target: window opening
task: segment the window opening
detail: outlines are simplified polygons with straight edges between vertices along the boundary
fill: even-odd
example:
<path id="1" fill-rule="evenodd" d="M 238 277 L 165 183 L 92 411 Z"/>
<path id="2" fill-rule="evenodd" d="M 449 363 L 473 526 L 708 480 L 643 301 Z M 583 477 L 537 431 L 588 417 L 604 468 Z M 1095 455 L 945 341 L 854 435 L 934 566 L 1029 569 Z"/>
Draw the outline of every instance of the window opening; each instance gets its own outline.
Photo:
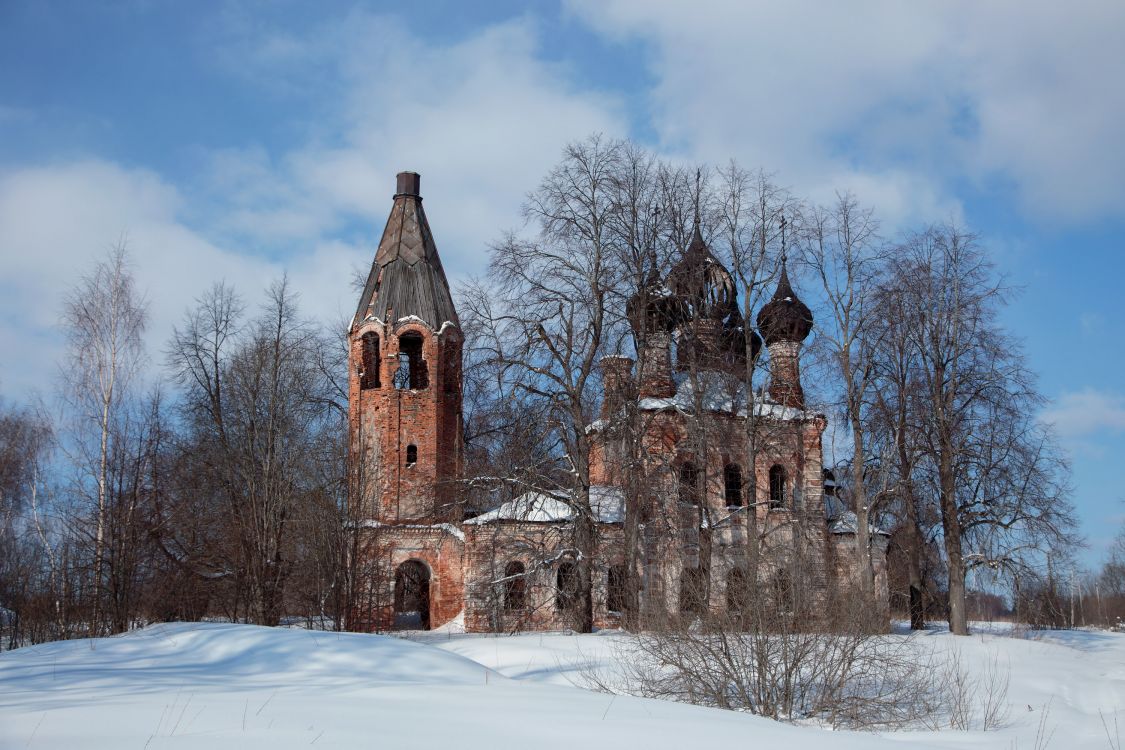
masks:
<path id="1" fill-rule="evenodd" d="M 394 378 L 394 388 L 401 390 L 405 389 L 420 390 L 428 387 L 428 372 L 425 360 L 423 356 L 423 339 L 418 333 L 405 333 L 399 337 L 399 345 L 398 366 Z"/>
<path id="2" fill-rule="evenodd" d="M 699 500 L 699 472 L 696 466 L 690 462 L 685 462 L 680 466 L 679 473 L 679 501 L 683 503 L 694 504 L 698 504 Z"/>
<path id="3" fill-rule="evenodd" d="M 786 507 L 785 496 L 786 474 L 785 470 L 781 465 L 775 464 L 770 468 L 769 473 L 770 508 L 782 508 Z"/>
<path id="4" fill-rule="evenodd" d="M 372 332 L 367 332 L 361 338 L 361 377 L 360 388 L 366 390 L 380 387 L 379 358 L 379 345 L 380 341 L 378 335 Z"/>
<path id="5" fill-rule="evenodd" d="M 740 617 L 746 614 L 750 600 L 749 579 L 744 569 L 734 568 L 727 575 L 727 589 L 726 593 L 728 612 L 731 616 Z"/>
<path id="6" fill-rule="evenodd" d="M 627 610 L 626 579 L 626 568 L 622 564 L 609 567 L 607 579 L 607 609 L 612 612 L 623 612 Z"/>
<path id="7" fill-rule="evenodd" d="M 706 588 L 706 576 L 704 570 L 700 568 L 688 568 L 683 570 L 681 577 L 680 596 L 680 611 L 684 614 L 703 614 L 707 597 Z"/>
<path id="8" fill-rule="evenodd" d="M 503 602 L 505 610 L 521 610 L 525 608 L 525 602 L 526 580 L 524 576 L 525 568 L 524 563 L 513 561 L 506 566 L 504 574 L 504 591 Z"/>
<path id="9" fill-rule="evenodd" d="M 578 602 L 579 580 L 577 564 L 569 561 L 559 564 L 556 580 L 557 589 L 556 598 L 556 604 L 559 610 L 570 610 L 576 607 Z"/>
<path id="10" fill-rule="evenodd" d="M 727 507 L 741 507 L 743 503 L 742 492 L 742 474 L 740 466 L 736 464 L 728 464 L 724 470 L 725 500 Z"/>

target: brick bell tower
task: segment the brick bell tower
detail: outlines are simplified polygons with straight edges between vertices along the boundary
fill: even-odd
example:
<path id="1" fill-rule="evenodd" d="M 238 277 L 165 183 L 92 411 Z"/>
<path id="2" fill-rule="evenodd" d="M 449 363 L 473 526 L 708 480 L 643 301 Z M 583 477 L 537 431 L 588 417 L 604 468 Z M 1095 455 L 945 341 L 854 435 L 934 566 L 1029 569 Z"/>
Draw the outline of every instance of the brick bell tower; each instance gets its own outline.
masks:
<path id="1" fill-rule="evenodd" d="M 460 475 L 462 463 L 462 333 L 446 279 L 420 196 L 420 175 L 412 172 L 399 172 L 393 204 L 350 330 L 349 386 L 350 455 L 352 462 L 350 513 L 355 522 L 375 521 L 382 525 L 408 524 L 417 525 L 460 521 L 451 481 Z"/>

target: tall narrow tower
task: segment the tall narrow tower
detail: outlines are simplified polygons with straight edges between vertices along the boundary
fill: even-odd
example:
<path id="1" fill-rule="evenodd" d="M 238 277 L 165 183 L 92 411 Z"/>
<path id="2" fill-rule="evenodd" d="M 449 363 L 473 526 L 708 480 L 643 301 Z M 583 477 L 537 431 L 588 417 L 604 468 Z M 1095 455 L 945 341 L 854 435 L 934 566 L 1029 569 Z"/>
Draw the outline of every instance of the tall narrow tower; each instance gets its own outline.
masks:
<path id="1" fill-rule="evenodd" d="M 419 174 L 411 172 L 398 173 L 393 205 L 350 330 L 349 389 L 350 450 L 352 465 L 350 512 L 355 521 L 376 521 L 382 524 L 430 524 L 460 520 L 451 481 L 460 474 L 462 458 L 462 333 L 436 247 L 421 203 Z"/>

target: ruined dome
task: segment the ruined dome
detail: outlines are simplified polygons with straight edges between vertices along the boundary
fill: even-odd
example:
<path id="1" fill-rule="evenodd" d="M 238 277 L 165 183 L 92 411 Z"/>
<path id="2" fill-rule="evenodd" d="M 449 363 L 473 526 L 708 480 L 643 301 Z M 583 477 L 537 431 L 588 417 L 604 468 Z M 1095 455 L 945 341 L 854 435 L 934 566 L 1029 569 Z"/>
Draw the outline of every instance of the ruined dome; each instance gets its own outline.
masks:
<path id="1" fill-rule="evenodd" d="M 761 308 L 757 316 L 758 327 L 762 332 L 767 346 L 780 341 L 801 342 L 807 337 L 811 330 L 813 322 L 812 314 L 809 308 L 798 298 L 789 281 L 785 264 L 783 259 L 782 270 L 777 289 L 769 302 Z"/>
<path id="2" fill-rule="evenodd" d="M 733 312 L 737 312 L 737 291 L 731 274 L 712 253 L 702 238 L 698 219 L 694 225 L 693 238 L 683 257 L 670 271 L 667 278 L 668 288 L 683 302 L 687 319 L 701 319 L 724 320 Z"/>
<path id="3" fill-rule="evenodd" d="M 640 290 L 626 302 L 626 314 L 633 328 L 636 333 L 661 331 L 670 332 L 677 326 L 684 314 L 684 307 L 682 303 L 664 283 L 661 279 L 653 256 L 648 276 Z"/>
<path id="4" fill-rule="evenodd" d="M 744 367 L 746 363 L 745 355 L 747 334 L 751 337 L 750 343 L 751 347 L 751 358 L 757 359 L 763 344 L 760 336 L 752 329 L 748 329 L 740 313 L 736 310 L 724 321 L 723 330 L 723 346 L 729 353 L 730 359 L 735 366 Z"/>

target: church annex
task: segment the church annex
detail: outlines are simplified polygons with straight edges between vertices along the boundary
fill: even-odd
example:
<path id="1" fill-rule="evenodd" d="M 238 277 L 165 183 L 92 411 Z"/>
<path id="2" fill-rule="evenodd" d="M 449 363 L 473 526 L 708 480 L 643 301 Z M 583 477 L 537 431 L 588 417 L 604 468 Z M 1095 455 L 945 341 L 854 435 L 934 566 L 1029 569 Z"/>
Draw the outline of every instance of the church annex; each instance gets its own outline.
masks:
<path id="1" fill-rule="evenodd" d="M 594 626 L 617 627 L 627 607 L 678 613 L 734 610 L 744 605 L 737 593 L 744 578 L 752 528 L 762 541 L 759 565 L 780 608 L 795 586 L 823 604 L 850 588 L 855 545 L 854 516 L 834 502 L 832 477 L 821 468 L 825 416 L 806 411 L 800 376 L 799 351 L 812 326 L 811 312 L 796 296 L 784 268 L 774 296 L 757 315 L 771 374 L 767 395 L 757 394 L 749 411 L 744 371 L 748 336 L 755 357 L 763 342 L 738 313 L 734 280 L 705 244 L 697 224 L 691 244 L 666 275 L 654 273 L 627 310 L 634 328 L 644 332 L 639 368 L 630 357 L 610 356 L 601 361 L 604 390 L 600 419 L 587 427 L 593 443 L 590 498 L 596 518 L 596 552 L 592 565 Z M 457 496 L 462 467 L 462 331 L 422 203 L 419 174 L 400 172 L 391 211 L 350 329 L 349 387 L 350 515 L 356 531 L 357 606 L 350 616 L 349 629 L 432 628 L 454 623 L 474 632 L 570 628 L 576 595 L 572 512 L 564 498 L 531 492 L 468 519 Z M 886 536 L 872 535 L 878 600 L 887 603 Z M 633 591 L 624 591 L 626 544 L 634 551 Z M 615 416 L 633 414 L 631 434 L 624 435 Z"/>

